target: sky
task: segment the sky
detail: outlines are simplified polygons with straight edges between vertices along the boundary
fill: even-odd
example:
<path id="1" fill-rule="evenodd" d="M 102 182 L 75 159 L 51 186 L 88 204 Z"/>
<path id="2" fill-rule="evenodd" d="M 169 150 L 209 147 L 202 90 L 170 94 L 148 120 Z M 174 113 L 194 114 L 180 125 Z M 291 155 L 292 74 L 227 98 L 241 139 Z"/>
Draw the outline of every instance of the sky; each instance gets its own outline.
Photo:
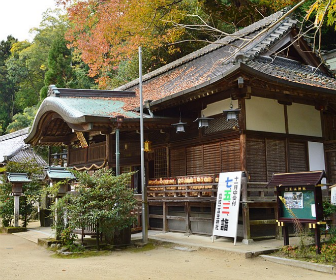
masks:
<path id="1" fill-rule="evenodd" d="M 8 35 L 11 35 L 16 38 L 20 41 L 27 40 L 31 41 L 34 37 L 33 35 L 29 34 L 29 30 L 34 27 L 38 27 L 42 19 L 42 15 L 46 10 L 50 8 L 52 9 L 56 8 L 55 0 L 0 0 L 0 41 L 6 40 Z"/>

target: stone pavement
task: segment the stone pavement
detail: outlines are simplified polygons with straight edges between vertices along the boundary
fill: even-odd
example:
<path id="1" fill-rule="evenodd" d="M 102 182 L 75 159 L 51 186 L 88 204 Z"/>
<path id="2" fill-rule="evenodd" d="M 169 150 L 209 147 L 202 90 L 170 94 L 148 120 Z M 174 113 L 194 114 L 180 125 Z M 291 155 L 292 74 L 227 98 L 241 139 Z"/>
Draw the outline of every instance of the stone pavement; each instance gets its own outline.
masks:
<path id="1" fill-rule="evenodd" d="M 188 235 L 184 233 L 168 232 L 149 230 L 148 235 L 149 240 L 153 240 L 171 243 L 194 248 L 206 248 L 227 251 L 241 254 L 245 254 L 246 257 L 251 257 L 269 253 L 277 250 L 283 246 L 283 240 L 270 239 L 259 241 L 255 241 L 248 245 L 242 243 L 238 239 L 235 246 L 232 238 L 224 238 L 218 237 L 212 242 L 212 236 L 196 235 Z M 39 222 L 30 223 L 26 232 L 15 233 L 13 234 L 31 241 L 37 243 L 39 238 L 50 238 L 54 237 L 54 231 L 49 227 L 40 227 Z M 141 241 L 142 237 L 142 233 L 132 234 L 132 240 L 137 240 Z M 293 245 L 297 244 L 298 239 L 294 237 L 290 239 L 290 244 Z"/>

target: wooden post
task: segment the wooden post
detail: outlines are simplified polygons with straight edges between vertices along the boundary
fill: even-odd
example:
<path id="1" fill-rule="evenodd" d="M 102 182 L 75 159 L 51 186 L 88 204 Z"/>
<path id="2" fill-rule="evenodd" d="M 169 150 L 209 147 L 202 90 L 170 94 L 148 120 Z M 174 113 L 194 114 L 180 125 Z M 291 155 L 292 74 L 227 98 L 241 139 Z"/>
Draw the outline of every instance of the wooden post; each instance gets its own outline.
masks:
<path id="1" fill-rule="evenodd" d="M 289 244 L 289 236 L 288 225 L 284 224 L 284 227 L 283 225 L 282 229 L 284 240 L 284 246 L 290 245 Z"/>
<path id="2" fill-rule="evenodd" d="M 168 232 L 168 222 L 167 218 L 168 212 L 168 206 L 166 202 L 163 202 L 163 230 L 164 232 Z"/>
<path id="3" fill-rule="evenodd" d="M 14 195 L 14 227 L 18 227 L 19 225 L 19 201 L 20 195 Z"/>
<path id="4" fill-rule="evenodd" d="M 316 250 L 316 254 L 320 254 L 321 253 L 321 249 L 320 234 L 320 228 L 318 224 L 316 224 L 315 227 L 315 240 Z"/>
<path id="5" fill-rule="evenodd" d="M 112 135 L 110 134 L 106 134 L 106 155 L 105 155 L 107 162 L 107 167 L 108 169 L 112 168 L 113 156 L 112 158 L 113 149 L 113 145 Z"/>
<path id="6" fill-rule="evenodd" d="M 239 120 L 240 140 L 240 161 L 241 169 L 242 171 L 246 171 L 246 132 L 245 134 L 246 128 L 246 114 L 245 99 L 240 99 L 239 101 L 239 105 L 241 109 L 241 111 L 239 116 Z"/>
<path id="7" fill-rule="evenodd" d="M 189 202 L 185 202 L 186 212 L 186 234 L 189 236 L 191 232 L 190 217 L 190 206 Z"/>
<path id="8" fill-rule="evenodd" d="M 278 239 L 280 239 L 282 237 L 282 233 L 279 226 L 276 224 L 275 234 L 275 238 Z M 275 209 L 274 210 L 276 219 L 278 219 L 279 216 L 278 213 L 279 210 L 277 206 L 273 208 Z"/>
<path id="9" fill-rule="evenodd" d="M 251 239 L 250 228 L 249 209 L 248 199 L 247 186 L 247 174 L 244 172 L 242 176 L 241 182 L 242 194 L 242 204 L 243 232 L 243 238 L 242 243 L 247 244 L 251 244 L 253 241 L 253 239 Z"/>

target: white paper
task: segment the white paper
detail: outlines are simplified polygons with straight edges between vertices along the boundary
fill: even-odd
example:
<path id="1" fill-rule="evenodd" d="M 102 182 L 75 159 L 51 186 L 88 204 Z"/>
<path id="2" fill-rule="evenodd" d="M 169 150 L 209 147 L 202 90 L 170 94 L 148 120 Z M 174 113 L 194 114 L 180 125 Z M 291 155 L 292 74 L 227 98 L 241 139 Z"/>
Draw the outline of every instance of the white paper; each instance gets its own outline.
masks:
<path id="1" fill-rule="evenodd" d="M 312 217 L 316 218 L 316 211 L 315 204 L 311 204 L 311 209 Z"/>

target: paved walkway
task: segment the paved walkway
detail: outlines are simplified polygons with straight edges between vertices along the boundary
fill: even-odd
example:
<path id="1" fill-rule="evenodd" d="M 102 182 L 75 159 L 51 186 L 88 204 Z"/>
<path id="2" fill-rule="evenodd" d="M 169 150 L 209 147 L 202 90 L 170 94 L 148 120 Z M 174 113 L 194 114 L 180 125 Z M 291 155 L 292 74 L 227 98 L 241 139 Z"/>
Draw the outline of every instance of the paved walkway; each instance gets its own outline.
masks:
<path id="1" fill-rule="evenodd" d="M 150 240 L 154 240 L 173 243 L 181 246 L 185 246 L 195 248 L 207 248 L 228 251 L 243 254 L 247 257 L 250 257 L 271 252 L 276 250 L 283 246 L 283 240 L 270 239 L 261 241 L 256 241 L 251 244 L 247 245 L 239 241 L 238 240 L 235 246 L 232 238 L 216 238 L 213 243 L 211 236 L 193 235 L 187 235 L 183 233 L 169 232 L 165 233 L 161 231 L 148 230 L 148 236 Z M 37 243 L 39 238 L 50 238 L 54 237 L 54 231 L 49 227 L 40 227 L 38 222 L 30 223 L 26 232 L 17 233 L 13 234 L 31 241 Z M 142 233 L 132 234 L 132 240 L 142 240 Z M 297 244 L 298 238 L 292 237 L 294 238 L 290 238 L 290 244 Z"/>

